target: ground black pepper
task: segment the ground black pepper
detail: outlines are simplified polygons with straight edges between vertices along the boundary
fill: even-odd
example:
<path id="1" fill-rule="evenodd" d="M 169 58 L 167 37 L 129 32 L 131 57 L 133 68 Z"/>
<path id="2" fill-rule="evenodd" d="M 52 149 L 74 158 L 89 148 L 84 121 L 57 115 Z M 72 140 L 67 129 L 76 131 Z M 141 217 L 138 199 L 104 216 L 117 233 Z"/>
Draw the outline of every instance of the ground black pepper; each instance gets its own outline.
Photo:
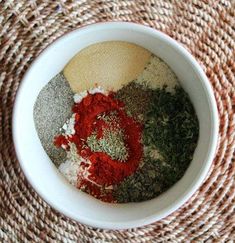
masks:
<path id="1" fill-rule="evenodd" d="M 71 109 L 73 102 L 73 94 L 69 85 L 62 73 L 60 73 L 49 81 L 47 85 L 43 87 L 43 88 L 40 92 L 34 105 L 34 111 L 33 111 L 35 126 L 37 130 L 38 135 L 44 148 L 48 155 L 54 163 L 58 166 L 65 161 L 66 157 L 66 153 L 61 149 L 56 148 L 53 143 L 54 138 L 56 134 L 58 134 L 59 130 L 63 125 L 66 120 L 70 117 L 72 113 Z"/>

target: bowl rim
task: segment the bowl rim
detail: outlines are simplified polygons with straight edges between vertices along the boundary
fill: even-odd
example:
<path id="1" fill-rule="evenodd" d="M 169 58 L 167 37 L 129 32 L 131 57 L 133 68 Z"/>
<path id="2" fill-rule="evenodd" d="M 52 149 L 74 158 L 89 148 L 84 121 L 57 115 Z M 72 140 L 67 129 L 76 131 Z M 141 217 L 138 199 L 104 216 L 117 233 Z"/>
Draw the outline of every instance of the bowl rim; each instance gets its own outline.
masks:
<path id="1" fill-rule="evenodd" d="M 214 93 L 211 85 L 207 77 L 202 68 L 189 51 L 174 39 L 160 31 L 142 24 L 132 22 L 116 21 L 109 21 L 107 22 L 100 22 L 83 26 L 72 31 L 68 31 L 61 36 L 57 38 L 38 54 L 29 66 L 22 79 L 17 92 L 14 103 L 12 117 L 12 136 L 17 159 L 22 170 L 28 182 L 42 199 L 48 203 L 52 208 L 57 210 L 63 215 L 75 220 L 80 223 L 98 228 L 109 229 L 124 229 L 138 227 L 152 223 L 161 219 L 169 215 L 181 207 L 185 202 L 189 200 L 196 191 L 201 185 L 206 177 L 211 165 L 216 152 L 219 132 L 219 117 Z M 176 202 L 156 216 L 155 214 L 141 219 L 128 221 L 123 224 L 119 222 L 106 222 L 106 223 L 83 217 L 77 217 L 76 215 L 72 215 L 67 212 L 63 212 L 61 208 L 54 204 L 53 200 L 44 193 L 38 190 L 37 186 L 33 179 L 29 174 L 23 160 L 20 155 L 16 133 L 16 113 L 18 108 L 17 104 L 18 99 L 21 95 L 24 85 L 24 81 L 27 77 L 30 70 L 37 62 L 40 57 L 46 50 L 57 42 L 67 37 L 83 30 L 89 30 L 97 27 L 98 26 L 107 26 L 120 27 L 120 25 L 146 32 L 153 34 L 158 38 L 160 38 L 172 46 L 189 62 L 190 62 L 193 68 L 201 79 L 206 92 L 206 96 L 208 97 L 212 120 L 211 128 L 212 132 L 207 155 L 207 159 L 205 164 L 198 173 L 199 174 L 193 186 L 187 190 L 187 192 L 180 196 Z"/>

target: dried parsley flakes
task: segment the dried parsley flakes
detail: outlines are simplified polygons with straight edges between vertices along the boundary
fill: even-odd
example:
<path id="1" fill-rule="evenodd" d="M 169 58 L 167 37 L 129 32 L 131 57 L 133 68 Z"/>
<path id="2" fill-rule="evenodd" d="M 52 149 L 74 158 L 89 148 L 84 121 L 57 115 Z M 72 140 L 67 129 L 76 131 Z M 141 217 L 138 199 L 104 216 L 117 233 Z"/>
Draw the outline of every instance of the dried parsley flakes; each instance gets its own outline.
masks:
<path id="1" fill-rule="evenodd" d="M 127 178 L 116 187 L 115 192 L 115 196 L 118 202 L 122 203 L 127 202 L 136 202 L 143 201 L 154 198 L 171 187 L 175 183 L 183 176 L 193 157 L 193 154 L 197 144 L 199 129 L 199 123 L 193 107 L 188 96 L 182 88 L 177 86 L 174 93 L 167 92 L 165 87 L 161 89 L 156 89 L 151 92 L 149 106 L 145 115 L 144 121 L 143 142 L 147 152 L 145 153 L 142 167 L 137 170 L 137 172 Z M 150 151 L 157 151 L 161 155 L 155 158 L 151 155 Z"/>

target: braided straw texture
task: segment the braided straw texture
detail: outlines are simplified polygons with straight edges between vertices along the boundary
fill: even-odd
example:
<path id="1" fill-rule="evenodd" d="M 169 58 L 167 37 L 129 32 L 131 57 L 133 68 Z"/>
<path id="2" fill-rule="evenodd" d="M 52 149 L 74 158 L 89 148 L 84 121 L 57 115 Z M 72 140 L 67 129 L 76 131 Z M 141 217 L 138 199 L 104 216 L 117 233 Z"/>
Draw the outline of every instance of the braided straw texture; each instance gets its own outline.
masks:
<path id="1" fill-rule="evenodd" d="M 60 1 L 12 0 L 0 1 L 0 165 L 0 242 L 7 242 L 152 242 L 235 242 L 235 101 L 235 1 L 219 0 L 157 0 L 123 0 L 119 1 L 101 0 L 84 0 L 76 1 L 66 0 Z M 81 26 L 97 22 L 117 20 L 137 22 L 161 30 L 181 43 L 194 55 L 205 71 L 213 87 L 220 116 L 220 131 L 216 157 L 207 178 L 202 186 L 184 206 L 166 218 L 151 225 L 135 229 L 120 231 L 93 229 L 66 218 L 54 210 L 42 200 L 27 182 L 20 168 L 16 158 L 12 141 L 11 125 L 12 109 L 16 93 L 23 75 L 30 64 L 45 47 L 63 34 Z"/>

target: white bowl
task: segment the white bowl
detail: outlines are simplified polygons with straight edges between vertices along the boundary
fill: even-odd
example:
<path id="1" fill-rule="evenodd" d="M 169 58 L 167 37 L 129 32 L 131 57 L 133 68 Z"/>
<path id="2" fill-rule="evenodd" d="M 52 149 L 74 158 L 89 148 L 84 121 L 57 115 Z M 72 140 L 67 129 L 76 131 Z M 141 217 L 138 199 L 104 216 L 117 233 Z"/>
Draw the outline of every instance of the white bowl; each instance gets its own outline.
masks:
<path id="1" fill-rule="evenodd" d="M 215 99 L 209 81 L 199 65 L 187 50 L 168 36 L 151 28 L 132 23 L 111 22 L 90 25 L 79 29 L 65 35 L 57 40 L 42 52 L 36 59 L 26 73 L 22 81 L 16 97 L 13 115 L 13 136 L 16 152 L 21 166 L 28 180 L 43 199 L 56 209 L 67 216 L 80 222 L 95 227 L 113 229 L 122 229 L 142 226 L 157 221 L 175 211 L 187 201 L 202 183 L 209 169 L 215 154 L 218 134 L 218 116 Z M 147 49 L 161 58 L 171 67 L 178 77 L 182 86 L 189 95 L 194 106 L 200 123 L 199 141 L 192 161 L 183 178 L 167 191 L 155 199 L 139 203 L 117 204 L 110 204 L 102 202 L 78 190 L 69 184 L 59 172 L 44 151 L 36 131 L 33 116 L 33 107 L 40 90 L 46 85 L 49 80 L 62 70 L 65 65 L 77 52 L 91 44 L 112 40 L 117 40 L 135 43 Z"/>

